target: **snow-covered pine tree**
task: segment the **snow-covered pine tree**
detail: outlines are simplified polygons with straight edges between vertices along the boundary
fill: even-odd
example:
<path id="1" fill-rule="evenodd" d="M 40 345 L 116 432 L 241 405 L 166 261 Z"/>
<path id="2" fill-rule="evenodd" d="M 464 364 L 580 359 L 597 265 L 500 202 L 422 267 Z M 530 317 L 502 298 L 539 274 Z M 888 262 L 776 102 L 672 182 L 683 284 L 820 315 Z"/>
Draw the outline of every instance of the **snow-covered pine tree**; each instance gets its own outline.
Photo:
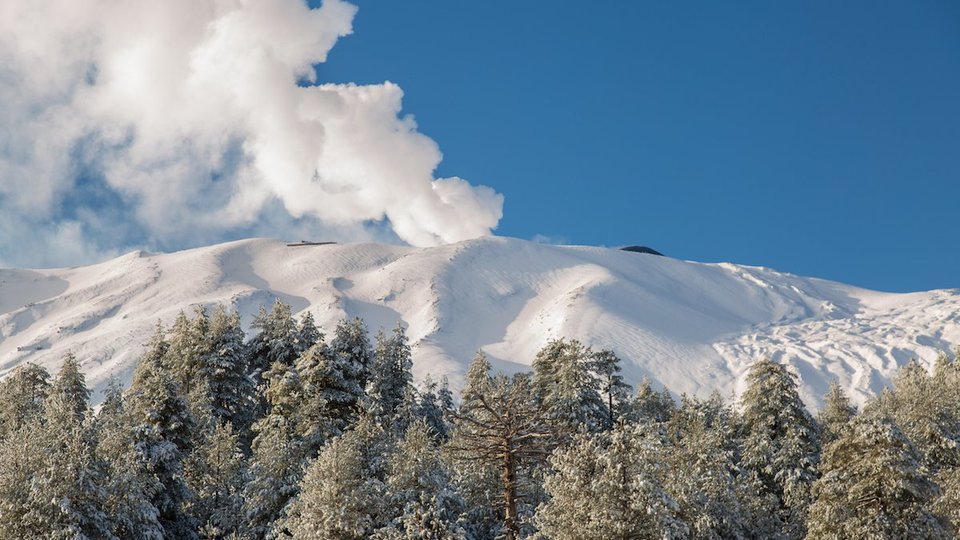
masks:
<path id="1" fill-rule="evenodd" d="M 244 489 L 244 512 L 247 531 L 255 538 L 272 538 L 273 524 L 283 516 L 286 508 L 299 492 L 299 484 L 303 476 L 305 458 L 303 444 L 298 435 L 299 415 L 299 405 L 302 400 L 302 388 L 297 371 L 291 366 L 276 362 L 264 375 L 263 399 L 269 406 L 269 413 L 254 424 L 253 430 L 255 434 L 249 466 L 249 480 Z"/>
<path id="2" fill-rule="evenodd" d="M 295 363 L 295 368 L 299 378 L 302 396 L 297 410 L 297 426 L 298 436 L 303 442 L 306 459 L 313 459 L 328 439 L 341 433 L 347 427 L 347 419 L 335 418 L 331 403 L 345 401 L 350 399 L 341 389 L 346 385 L 342 372 L 335 363 L 335 357 L 320 335 L 318 342 L 299 356 Z"/>
<path id="3" fill-rule="evenodd" d="M 291 307 L 277 298 L 271 311 L 267 312 L 262 305 L 250 328 L 258 329 L 258 333 L 250 340 L 250 368 L 255 380 L 259 380 L 259 374 L 265 372 L 277 361 L 286 366 L 291 366 L 299 355 L 311 346 L 302 339 L 305 335 L 300 333 L 291 311 Z"/>
<path id="4" fill-rule="evenodd" d="M 194 421 L 188 405 L 173 377 L 164 368 L 163 362 L 168 346 L 161 331 L 152 339 L 147 352 L 138 365 L 130 387 L 124 400 L 129 416 L 134 446 L 146 462 L 147 470 L 159 480 L 162 489 L 154 493 L 152 502 L 159 512 L 159 520 L 166 535 L 178 538 L 196 538 L 194 524 L 183 508 L 192 495 L 184 482 L 182 474 L 182 463 L 184 456 L 192 449 L 194 434 Z"/>
<path id="5" fill-rule="evenodd" d="M 403 402 L 412 382 L 411 369 L 412 365 L 411 350 L 404 328 L 399 321 L 389 338 L 381 331 L 377 333 L 375 358 L 368 389 L 371 413 L 385 426 L 391 426 L 393 417 Z"/>
<path id="6" fill-rule="evenodd" d="M 853 538 L 907 538 L 946 539 L 952 537 L 948 525 L 927 509 L 937 492 L 937 486 L 922 474 L 919 453 L 891 419 L 863 415 L 853 420 L 825 450 L 820 468 L 822 476 L 813 485 L 814 502 L 809 509 L 807 524 L 809 540 Z"/>
<path id="7" fill-rule="evenodd" d="M 450 428 L 447 422 L 448 412 L 452 410 L 452 398 L 449 394 L 449 388 L 441 387 L 428 375 L 424 381 L 420 390 L 415 393 L 415 402 L 413 406 L 413 417 L 425 423 L 434 438 L 438 442 L 445 442 L 449 437 Z"/>
<path id="8" fill-rule="evenodd" d="M 810 486 L 816 478 L 816 469 L 819 458 L 818 428 L 797 394 L 795 378 L 784 366 L 764 358 L 752 365 L 747 376 L 748 387 L 741 397 L 742 414 L 741 418 L 742 466 L 756 475 L 762 487 L 761 494 L 773 494 L 780 500 L 782 519 L 787 528 L 784 532 L 790 538 L 803 538 L 806 511 L 810 501 Z"/>
<path id="9" fill-rule="evenodd" d="M 467 375 L 467 383 L 460 408 L 455 415 L 455 429 L 446 448 L 457 462 L 466 462 L 475 480 L 483 478 L 473 467 L 481 466 L 499 471 L 501 493 L 499 505 L 503 513 L 502 536 L 508 540 L 517 539 L 521 528 L 520 508 L 522 500 L 531 493 L 524 473 L 536 470 L 531 465 L 542 463 L 556 438 L 535 398 L 530 374 L 517 374 L 511 377 L 500 375 L 489 378 L 489 364 L 481 353 L 473 361 Z"/>
<path id="10" fill-rule="evenodd" d="M 597 388 L 608 414 L 605 425 L 605 429 L 611 429 L 624 414 L 624 409 L 629 399 L 630 387 L 624 380 L 621 374 L 620 360 L 613 351 L 605 349 L 593 353 L 590 364 L 590 368 L 597 382 Z"/>
<path id="11" fill-rule="evenodd" d="M 184 473 L 187 483 L 194 495 L 187 509 L 199 527 L 201 538 L 220 539 L 244 531 L 243 508 L 243 489 L 247 479 L 247 472 L 238 435 L 228 423 L 218 419 L 210 432 L 204 434 L 204 439 L 185 460 Z"/>
<path id="12" fill-rule="evenodd" d="M 466 501 L 467 507 L 463 517 L 463 522 L 469 538 L 480 540 L 492 540 L 499 535 L 503 524 L 503 510 L 501 502 L 503 497 L 499 467 L 486 460 L 478 460 L 470 459 L 470 453 L 461 455 L 457 450 L 464 446 L 460 439 L 472 432 L 472 428 L 464 424 L 465 419 L 456 420 L 458 411 L 451 406 L 450 410 L 451 426 L 451 438 L 444 448 L 452 469 L 453 479 L 457 492 L 461 494 Z M 470 364 L 465 379 L 465 385 L 461 393 L 461 408 L 474 408 L 477 415 L 482 416 L 480 409 L 485 395 L 489 395 L 492 381 L 490 374 L 491 366 L 483 352 L 479 351 Z"/>
<path id="13" fill-rule="evenodd" d="M 548 420 L 558 434 L 566 436 L 581 430 L 596 431 L 603 429 L 608 424 L 610 413 L 598 390 L 601 384 L 592 373 L 594 353 L 576 340 L 557 339 L 550 342 L 538 352 L 533 362 L 533 387 Z"/>
<path id="14" fill-rule="evenodd" d="M 341 320 L 337 326 L 330 344 L 331 351 L 342 374 L 345 385 L 341 390 L 348 399 L 331 404 L 335 417 L 346 420 L 348 426 L 356 422 L 360 411 L 366 402 L 366 390 L 373 364 L 373 354 L 366 326 L 361 318 Z"/>
<path id="15" fill-rule="evenodd" d="M 230 423 L 239 431 L 246 431 L 253 421 L 252 414 L 256 389 L 248 373 L 246 347 L 244 343 L 244 333 L 241 327 L 239 312 L 228 313 L 222 305 L 218 305 L 214 310 L 208 326 L 205 350 L 199 359 L 196 376 L 209 393 L 210 403 L 214 416 Z"/>
<path id="16" fill-rule="evenodd" d="M 43 367 L 31 362 L 18 365 L 14 372 L 0 383 L 0 439 L 19 430 L 33 419 L 39 417 L 43 408 L 43 402 L 49 391 L 49 374 Z"/>
<path id="17" fill-rule="evenodd" d="M 104 488 L 105 471 L 102 463 L 95 459 L 93 432 L 88 422 L 86 397 L 89 393 L 72 355 L 68 355 L 45 402 L 42 416 L 33 418 L 16 437 L 8 441 L 0 451 L 0 466 L 5 472 L 0 475 L 0 537 L 9 538 L 114 538 L 108 516 L 104 511 L 106 495 Z M 21 482 L 20 486 L 6 485 L 9 480 Z"/>
<path id="18" fill-rule="evenodd" d="M 852 404 L 837 381 L 832 381 L 824 400 L 824 405 L 818 415 L 817 419 L 821 429 L 821 443 L 824 447 L 838 437 L 843 428 L 847 426 L 856 413 L 856 408 Z"/>
<path id="19" fill-rule="evenodd" d="M 539 508 L 535 520 L 544 535 L 554 540 L 577 540 L 585 538 L 622 539 L 671 539 L 688 538 L 689 527 L 679 517 L 677 504 L 666 491 L 664 482 L 669 473 L 664 462 L 660 436 L 651 424 L 619 425 L 613 431 L 594 434 L 580 434 L 567 446 L 556 450 L 550 461 L 555 472 L 546 478 L 545 487 L 550 496 L 549 500 Z"/>
<path id="20" fill-rule="evenodd" d="M 184 396 L 189 395 L 193 389 L 194 385 L 200 381 L 199 374 L 201 367 L 201 358 L 209 352 L 210 344 L 208 339 L 209 321 L 205 306 L 199 305 L 194 308 L 194 316 L 192 320 L 181 310 L 170 329 L 169 335 L 166 339 L 166 350 L 161 364 L 180 388 Z"/>
<path id="21" fill-rule="evenodd" d="M 274 534 L 321 540 L 360 540 L 369 538 L 389 520 L 384 479 L 387 449 L 391 444 L 389 435 L 371 417 L 363 417 L 355 428 L 330 441 L 308 468 L 301 485 L 300 493 L 287 510 L 287 515 L 274 525 Z"/>
<path id="22" fill-rule="evenodd" d="M 137 449 L 131 436 L 130 419 L 126 413 L 119 383 L 114 379 L 105 392 L 105 398 L 95 422 L 97 441 L 96 458 L 105 464 L 106 472 L 104 487 L 107 495 L 104 508 L 111 521 L 111 532 L 119 538 L 141 538 L 145 540 L 164 540 L 164 530 L 159 521 L 159 512 L 152 502 L 154 495 L 163 488 L 156 476 L 149 471 L 146 459 Z"/>
<path id="23" fill-rule="evenodd" d="M 390 505 L 391 522 L 376 532 L 374 538 L 385 540 L 452 540 L 464 538 L 464 532 L 457 519 L 465 509 L 465 502 L 456 492 L 446 465 L 441 459 L 439 450 L 435 445 L 435 430 L 422 421 L 414 421 L 390 455 L 386 478 L 387 494 Z"/>
<path id="24" fill-rule="evenodd" d="M 915 361 L 910 362 L 898 370 L 893 382 L 893 388 L 884 391 L 869 403 L 863 414 L 892 418 L 920 452 L 923 465 L 934 474 L 945 468 L 960 467 L 960 370 L 952 367 L 946 360 L 938 369 L 933 376 Z"/>
<path id="25" fill-rule="evenodd" d="M 757 531 L 749 520 L 749 502 L 740 501 L 747 494 L 738 488 L 737 481 L 741 472 L 737 463 L 737 448 L 732 411 L 724 404 L 719 394 L 714 393 L 708 400 L 701 400 L 687 395 L 682 396 L 680 406 L 666 425 L 667 445 L 664 449 L 664 458 L 670 470 L 665 479 L 665 489 L 678 504 L 678 516 L 690 526 L 690 538 L 709 540 L 765 537 L 765 534 L 750 534 L 772 531 Z"/>
<path id="26" fill-rule="evenodd" d="M 64 355 L 61 367 L 51 386 L 49 395 L 45 401 L 45 409 L 54 408 L 65 415 L 68 411 L 72 412 L 72 419 L 82 423 L 90 412 L 89 407 L 90 392 L 86 385 L 84 376 L 79 367 L 79 363 L 72 352 L 68 352 Z"/>
<path id="27" fill-rule="evenodd" d="M 642 423 L 646 422 L 659 423 L 667 423 L 676 410 L 676 404 L 667 389 L 660 391 L 654 390 L 649 379 L 645 377 L 637 387 L 635 394 L 626 404 L 624 408 L 624 420 L 629 423 Z"/>

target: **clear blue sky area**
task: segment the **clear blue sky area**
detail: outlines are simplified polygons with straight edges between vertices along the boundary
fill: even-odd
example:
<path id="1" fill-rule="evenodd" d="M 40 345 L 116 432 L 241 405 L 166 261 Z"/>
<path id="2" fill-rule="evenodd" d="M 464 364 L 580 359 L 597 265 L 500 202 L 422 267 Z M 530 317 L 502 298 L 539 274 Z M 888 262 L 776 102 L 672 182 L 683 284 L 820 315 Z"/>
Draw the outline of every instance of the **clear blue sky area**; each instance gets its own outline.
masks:
<path id="1" fill-rule="evenodd" d="M 676 258 L 754 264 L 891 291 L 960 287 L 960 3 L 954 0 L 737 2 L 637 1 L 491 1 L 487 2 L 358 0 L 355 34 L 340 41 L 319 71 L 321 81 L 371 83 L 392 80 L 405 89 L 405 111 L 414 115 L 422 131 L 438 142 L 445 157 L 438 174 L 460 176 L 493 187 L 507 198 L 498 234 L 529 239 L 541 235 L 557 242 L 611 246 L 644 243 Z"/>

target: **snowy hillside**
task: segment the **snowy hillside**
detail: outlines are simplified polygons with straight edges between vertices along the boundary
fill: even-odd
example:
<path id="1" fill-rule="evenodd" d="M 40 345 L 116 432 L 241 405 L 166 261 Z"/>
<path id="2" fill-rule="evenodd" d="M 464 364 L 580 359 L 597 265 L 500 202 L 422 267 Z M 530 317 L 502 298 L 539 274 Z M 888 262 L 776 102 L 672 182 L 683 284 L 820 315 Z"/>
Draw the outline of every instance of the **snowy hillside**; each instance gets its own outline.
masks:
<path id="1" fill-rule="evenodd" d="M 55 371 L 64 352 L 72 349 L 81 360 L 92 387 L 101 388 L 112 374 L 127 381 L 158 318 L 168 325 L 179 311 L 199 303 L 224 303 L 240 310 L 247 326 L 260 305 L 270 305 L 277 296 L 296 311 L 311 310 L 322 328 L 330 330 L 344 316 L 362 316 L 372 331 L 404 321 L 414 347 L 415 377 L 449 375 L 454 387 L 476 350 L 483 349 L 499 370 L 526 370 L 538 349 L 551 337 L 575 338 L 596 347 L 613 349 L 624 360 L 627 379 L 636 384 L 644 375 L 678 393 L 738 392 L 748 365 L 763 354 L 787 361 L 802 378 L 802 397 L 816 407 L 831 380 L 837 377 L 857 402 L 883 387 L 898 366 L 915 357 L 928 364 L 939 352 L 960 343 L 960 290 L 944 290 L 906 294 L 881 293 L 831 282 L 731 264 L 702 264 L 605 248 L 545 245 L 507 238 L 490 237 L 434 248 L 415 248 L 371 244 L 288 246 L 279 241 L 253 239 L 169 254 L 135 252 L 94 266 L 49 270 L 0 270 L 0 375 L 24 361 L 35 361 Z"/>

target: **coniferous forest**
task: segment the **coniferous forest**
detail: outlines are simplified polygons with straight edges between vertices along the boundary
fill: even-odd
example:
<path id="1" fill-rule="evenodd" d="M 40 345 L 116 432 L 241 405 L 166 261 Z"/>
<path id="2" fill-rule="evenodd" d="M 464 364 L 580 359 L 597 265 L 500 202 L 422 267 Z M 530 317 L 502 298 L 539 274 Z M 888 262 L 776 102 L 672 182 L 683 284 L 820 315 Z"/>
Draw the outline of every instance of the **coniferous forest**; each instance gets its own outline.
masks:
<path id="1" fill-rule="evenodd" d="M 857 412 L 838 385 L 832 387 L 816 417 L 800 402 L 794 376 L 781 364 L 759 358 L 749 372 L 746 390 L 735 404 L 715 393 L 707 399 L 672 395 L 645 382 L 634 390 L 623 381 L 617 355 L 569 340 L 553 340 L 534 357 L 532 373 L 496 374 L 481 352 L 472 360 L 462 392 L 455 398 L 443 380 L 412 384 L 410 345 L 401 325 L 371 342 L 362 319 L 344 320 L 328 335 L 317 328 L 309 312 L 297 320 L 279 300 L 270 311 L 261 308 L 248 341 L 237 314 L 220 307 L 181 315 L 168 329 L 158 325 L 127 390 L 112 383 L 95 414 L 78 358 L 68 353 L 55 376 L 34 364 L 23 364 L 0 384 L 0 538 L 142 539 L 560 539 L 935 539 L 955 537 L 960 523 L 960 361 L 944 353 L 930 373 L 915 362 L 902 367 L 891 385 Z"/>

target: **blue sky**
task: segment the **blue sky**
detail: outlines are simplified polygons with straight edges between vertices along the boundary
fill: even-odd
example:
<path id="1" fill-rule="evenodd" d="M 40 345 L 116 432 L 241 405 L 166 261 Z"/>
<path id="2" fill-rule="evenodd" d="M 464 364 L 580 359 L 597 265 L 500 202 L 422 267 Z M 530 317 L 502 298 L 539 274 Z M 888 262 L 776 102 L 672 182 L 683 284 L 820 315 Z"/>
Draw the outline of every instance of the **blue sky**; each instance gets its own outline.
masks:
<path id="1" fill-rule="evenodd" d="M 326 0 L 310 5 L 298 0 L 251 2 L 127 0 L 106 10 L 100 0 L 73 0 L 68 8 L 32 0 L 10 0 L 14 15 L 0 21 L 0 267 L 50 267 L 91 263 L 137 249 L 169 251 L 252 236 L 398 242 L 427 247 L 491 233 L 553 242 L 609 246 L 645 244 L 677 258 L 754 264 L 893 292 L 959 286 L 960 172 L 960 3 L 949 1 L 738 2 L 556 1 Z"/>
<path id="2" fill-rule="evenodd" d="M 603 245 L 645 244 L 678 258 L 753 264 L 885 290 L 902 291 L 960 286 L 960 32 L 960 4 L 954 1 L 654 2 L 479 2 L 358 0 L 353 34 L 342 39 L 318 68 L 321 81 L 369 83 L 391 80 L 404 89 L 404 111 L 414 115 L 421 131 L 437 141 L 444 156 L 437 175 L 457 175 L 492 187 L 505 196 L 504 213 L 496 234 L 527 238 L 541 236 L 564 243 Z"/>

